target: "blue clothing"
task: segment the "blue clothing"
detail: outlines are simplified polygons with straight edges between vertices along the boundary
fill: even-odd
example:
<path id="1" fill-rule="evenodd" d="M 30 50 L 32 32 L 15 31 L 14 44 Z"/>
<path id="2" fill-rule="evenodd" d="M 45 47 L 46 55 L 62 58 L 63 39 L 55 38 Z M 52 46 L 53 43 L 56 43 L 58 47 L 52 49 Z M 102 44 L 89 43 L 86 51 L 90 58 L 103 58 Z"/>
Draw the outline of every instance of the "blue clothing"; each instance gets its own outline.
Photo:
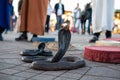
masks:
<path id="1" fill-rule="evenodd" d="M 9 29 L 10 27 L 10 18 L 12 10 L 12 4 L 9 4 L 9 0 L 0 0 L 0 27 L 4 28 L 5 29 Z"/>

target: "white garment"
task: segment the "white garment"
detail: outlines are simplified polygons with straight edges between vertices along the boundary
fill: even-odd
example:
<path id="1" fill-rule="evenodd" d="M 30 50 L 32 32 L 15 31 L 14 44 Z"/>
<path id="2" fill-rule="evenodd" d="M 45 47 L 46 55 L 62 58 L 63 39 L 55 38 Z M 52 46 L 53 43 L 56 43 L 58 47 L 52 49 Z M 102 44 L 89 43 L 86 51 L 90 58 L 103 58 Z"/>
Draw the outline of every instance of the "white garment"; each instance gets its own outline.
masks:
<path id="1" fill-rule="evenodd" d="M 77 32 L 80 32 L 80 25 L 81 27 L 80 19 L 77 19 L 75 25 L 76 30 L 77 28 Z"/>
<path id="2" fill-rule="evenodd" d="M 53 10 L 50 4 L 48 4 L 47 13 L 47 15 L 51 15 L 51 14 Z"/>
<path id="3" fill-rule="evenodd" d="M 62 5 L 63 4 L 59 3 L 59 7 L 57 13 L 58 15 L 62 15 L 63 11 L 62 13 Z"/>
<path id="4" fill-rule="evenodd" d="M 113 25 L 114 10 L 114 0 L 92 0 L 93 4 L 93 8 L 91 9 L 93 9 L 92 16 L 92 23 L 93 33 L 99 32 L 103 30 L 107 30 L 112 31 Z"/>
<path id="5" fill-rule="evenodd" d="M 81 13 L 81 9 L 80 8 L 78 9 L 75 8 L 73 11 L 74 13 L 74 17 L 75 21 L 74 22 L 74 26 L 77 30 L 78 34 L 80 30 L 79 30 L 81 25 L 80 21 L 79 17 L 80 18 Z"/>
<path id="6" fill-rule="evenodd" d="M 81 13 L 81 9 L 74 9 L 73 13 L 74 11 L 74 17 L 76 18 L 80 18 Z"/>
<path id="7" fill-rule="evenodd" d="M 21 19 L 21 15 L 19 15 L 19 17 L 17 19 L 16 24 L 14 30 L 16 33 L 20 31 Z"/>

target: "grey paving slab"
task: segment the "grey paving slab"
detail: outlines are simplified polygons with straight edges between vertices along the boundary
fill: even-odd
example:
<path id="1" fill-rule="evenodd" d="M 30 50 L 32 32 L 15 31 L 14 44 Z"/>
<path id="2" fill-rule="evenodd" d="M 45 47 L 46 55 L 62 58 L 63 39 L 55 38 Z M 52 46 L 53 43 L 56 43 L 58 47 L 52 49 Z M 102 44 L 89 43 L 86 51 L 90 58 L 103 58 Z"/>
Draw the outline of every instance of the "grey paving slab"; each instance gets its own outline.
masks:
<path id="1" fill-rule="evenodd" d="M 120 71 L 109 68 L 105 67 L 92 67 L 92 69 L 86 73 L 88 75 L 101 76 L 105 77 L 114 78 L 120 79 Z"/>
<path id="2" fill-rule="evenodd" d="M 41 74 L 45 72 L 45 71 L 33 70 L 34 69 L 29 69 L 25 71 L 31 73 Z"/>
<path id="3" fill-rule="evenodd" d="M 28 72 L 24 71 L 26 72 L 21 72 L 13 75 L 25 78 L 30 78 L 38 74 L 34 73 L 32 73 Z"/>
<path id="4" fill-rule="evenodd" d="M 10 69 L 5 69 L 0 71 L 1 73 L 10 74 L 11 74 L 11 75 L 19 72 L 21 71 Z"/>
<path id="5" fill-rule="evenodd" d="M 16 66 L 16 65 L 5 63 L 0 62 L 0 70 L 7 69 L 5 68 L 10 68 Z"/>
<path id="6" fill-rule="evenodd" d="M 21 63 L 21 66 L 26 67 L 31 67 L 31 63 L 25 63 L 24 61 L 22 65 Z M 20 60 L 22 63 L 21 59 Z"/>
<path id="7" fill-rule="evenodd" d="M 120 64 L 116 64 L 119 66 L 120 66 Z"/>
<path id="8" fill-rule="evenodd" d="M 0 63 L 1 62 L 12 64 L 18 65 L 23 64 L 23 61 L 22 63 L 20 59 L 14 59 L 10 58 L 12 59 L 0 59 Z"/>
<path id="9" fill-rule="evenodd" d="M 0 80 L 25 80 L 25 78 L 15 76 L 11 75 L 1 74 L 0 72 Z"/>
<path id="10" fill-rule="evenodd" d="M 106 77 L 102 77 L 90 76 L 85 76 L 80 79 L 78 80 L 120 80 L 120 79 L 112 78 Z"/>
<path id="11" fill-rule="evenodd" d="M 89 72 L 87 71 L 91 68 L 89 67 L 83 67 L 85 68 L 81 68 L 73 70 L 68 71 L 68 73 L 74 73 L 81 74 L 85 74 L 87 72 Z"/>
<path id="12" fill-rule="evenodd" d="M 63 74 L 59 77 L 63 77 L 73 79 L 79 79 L 83 76 L 80 74 L 74 73 L 70 73 L 68 72 Z"/>
<path id="13" fill-rule="evenodd" d="M 59 77 L 54 80 L 77 80 L 79 79 L 74 79 L 62 77 Z"/>
<path id="14" fill-rule="evenodd" d="M 111 65 L 107 67 L 117 70 L 119 70 L 120 72 L 120 66 L 118 65 Z"/>
<path id="15" fill-rule="evenodd" d="M 111 66 L 116 66 L 116 64 L 105 63 L 99 62 L 95 62 L 84 59 L 86 63 L 86 66 L 93 67 L 102 67 L 102 66 L 106 67 Z"/>
<path id="16" fill-rule="evenodd" d="M 39 75 L 34 77 L 33 77 L 30 79 L 41 80 L 49 80 L 47 79 L 52 80 L 53 80 L 57 77 L 56 76 L 44 75 Z"/>
<path id="17" fill-rule="evenodd" d="M 48 75 L 55 76 L 59 76 L 66 72 L 67 71 L 47 71 L 41 74 L 44 75 Z"/>
<path id="18" fill-rule="evenodd" d="M 73 51 L 69 51 L 64 55 L 76 56 L 80 58 L 83 58 L 83 51 L 77 50 Z"/>
<path id="19" fill-rule="evenodd" d="M 29 80 L 36 80 L 34 79 L 26 79 Z"/>
<path id="20" fill-rule="evenodd" d="M 28 70 L 30 68 L 26 67 L 20 66 L 16 66 L 10 69 L 12 69 L 22 71 Z"/>
<path id="21" fill-rule="evenodd" d="M 17 58 L 21 58 L 21 56 L 17 54 L 3 54 L 5 55 L 1 55 L 0 58 L 9 58 L 7 59 L 12 58 L 14 58 L 12 59 Z"/>

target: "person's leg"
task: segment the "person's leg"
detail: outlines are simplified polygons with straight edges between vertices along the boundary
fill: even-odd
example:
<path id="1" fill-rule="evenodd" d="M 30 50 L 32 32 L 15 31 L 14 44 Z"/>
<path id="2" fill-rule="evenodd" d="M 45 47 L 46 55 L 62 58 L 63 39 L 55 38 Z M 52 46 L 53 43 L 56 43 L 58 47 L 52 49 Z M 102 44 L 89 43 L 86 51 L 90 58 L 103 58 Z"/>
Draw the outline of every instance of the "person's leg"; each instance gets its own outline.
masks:
<path id="1" fill-rule="evenodd" d="M 27 41 L 28 37 L 27 36 L 27 31 L 26 31 L 22 32 L 22 34 L 17 38 L 14 39 L 17 41 Z"/>
<path id="2" fill-rule="evenodd" d="M 83 20 L 81 20 L 81 34 L 84 34 L 84 30 L 83 25 L 84 27 L 83 23 Z"/>
<path id="3" fill-rule="evenodd" d="M 1 32 L 0 35 L 0 41 L 3 41 L 3 38 Z"/>
<path id="4" fill-rule="evenodd" d="M 37 37 L 37 35 L 35 34 L 33 34 L 33 37 Z"/>
<path id="5" fill-rule="evenodd" d="M 62 20 L 62 16 L 60 16 L 59 26 L 59 30 L 60 28 L 62 23 L 64 23 L 64 20 Z"/>
<path id="6" fill-rule="evenodd" d="M 75 30 L 76 28 L 76 33 L 80 34 L 79 33 L 79 19 L 77 19 L 76 21 Z"/>
<path id="7" fill-rule="evenodd" d="M 85 34 L 86 30 L 86 21 L 84 21 L 83 24 L 84 28 L 83 26 L 84 30 L 83 28 L 83 34 Z"/>
<path id="8" fill-rule="evenodd" d="M 37 35 L 35 34 L 34 33 L 30 41 L 31 42 L 33 42 L 33 38 L 37 38 Z"/>
<path id="9" fill-rule="evenodd" d="M 78 35 L 80 33 L 80 29 L 81 25 L 80 19 L 79 18 L 78 26 L 77 30 L 78 28 Z"/>
<path id="10" fill-rule="evenodd" d="M 91 41 L 88 42 L 93 43 L 94 43 L 99 39 L 100 33 L 101 32 L 104 25 L 102 24 L 103 20 L 102 22 L 103 18 L 103 12 L 104 14 L 103 8 L 104 8 L 103 4 L 105 0 L 93 0 L 93 4 L 92 11 L 93 9 L 92 14 L 92 26 L 93 34 L 93 38 L 89 40 Z"/>
<path id="11" fill-rule="evenodd" d="M 3 41 L 2 33 L 3 33 L 5 29 L 1 27 L 0 28 L 0 41 Z"/>
<path id="12" fill-rule="evenodd" d="M 91 22 L 91 18 L 89 18 L 88 21 L 88 31 L 87 29 L 88 34 L 91 34 L 90 28 Z"/>
<path id="13" fill-rule="evenodd" d="M 75 17 L 74 19 L 74 26 L 75 28 L 76 24 L 77 19 Z"/>
<path id="14" fill-rule="evenodd" d="M 111 38 L 112 36 L 112 30 L 114 25 L 113 25 L 114 11 L 114 0 L 111 0 L 106 2 L 107 9 L 106 22 L 107 26 L 106 27 L 106 33 L 105 34 L 106 38 Z"/>
<path id="15" fill-rule="evenodd" d="M 8 33 L 8 29 L 6 29 L 4 31 L 6 35 Z"/>
<path id="16" fill-rule="evenodd" d="M 106 30 L 106 34 L 105 32 L 106 38 L 111 38 L 112 34 L 111 31 Z"/>
<path id="17" fill-rule="evenodd" d="M 97 37 L 99 40 L 100 33 L 99 32 L 97 33 L 92 34 Z"/>
<path id="18" fill-rule="evenodd" d="M 56 30 L 58 30 L 60 25 L 60 16 L 57 16 L 57 21 L 56 26 Z"/>
<path id="19" fill-rule="evenodd" d="M 47 32 L 49 32 L 49 27 L 50 17 L 51 16 L 47 15 L 46 23 L 45 32 L 49 33 Z"/>
<path id="20" fill-rule="evenodd" d="M 21 34 L 26 37 L 27 35 L 27 31 L 25 31 Z"/>
<path id="21" fill-rule="evenodd" d="M 83 23 L 81 23 L 81 34 L 83 34 Z"/>
<path id="22" fill-rule="evenodd" d="M 5 29 L 1 27 L 0 28 L 0 33 L 3 33 Z"/>

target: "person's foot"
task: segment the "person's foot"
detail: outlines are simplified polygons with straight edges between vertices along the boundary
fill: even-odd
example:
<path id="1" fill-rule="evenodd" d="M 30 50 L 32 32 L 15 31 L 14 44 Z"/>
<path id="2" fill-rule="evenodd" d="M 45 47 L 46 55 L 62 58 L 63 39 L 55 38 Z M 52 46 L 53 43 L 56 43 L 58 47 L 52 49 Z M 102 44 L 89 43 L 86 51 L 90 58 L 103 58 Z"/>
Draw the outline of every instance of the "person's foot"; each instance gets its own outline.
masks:
<path id="1" fill-rule="evenodd" d="M 33 39 L 38 37 L 36 36 L 38 35 L 34 34 L 33 35 L 30 41 L 31 42 L 33 42 Z"/>
<path id="2" fill-rule="evenodd" d="M 36 37 L 32 37 L 30 40 L 30 42 L 33 42 L 34 38 L 38 38 Z"/>
<path id="3" fill-rule="evenodd" d="M 32 37 L 30 40 L 30 42 L 33 42 L 33 39 L 38 37 Z"/>
<path id="4" fill-rule="evenodd" d="M 109 32 L 108 29 L 105 34 L 106 36 L 106 38 L 111 38 L 112 34 L 110 30 Z"/>
<path id="5" fill-rule="evenodd" d="M 90 43 L 95 43 L 98 39 L 95 35 L 89 42 Z"/>
<path id="6" fill-rule="evenodd" d="M 3 38 L 1 32 L 0 35 L 0 41 L 3 41 Z"/>
<path id="7" fill-rule="evenodd" d="M 82 35 L 86 34 L 84 33 L 86 32 L 82 32 Z"/>
<path id="8" fill-rule="evenodd" d="M 6 34 L 9 32 L 5 31 L 5 35 Z"/>
<path id="9" fill-rule="evenodd" d="M 27 41 L 28 37 L 26 36 L 21 35 L 20 37 L 14 39 L 17 41 Z"/>
<path id="10" fill-rule="evenodd" d="M 88 35 L 92 35 L 89 31 L 88 34 Z"/>

